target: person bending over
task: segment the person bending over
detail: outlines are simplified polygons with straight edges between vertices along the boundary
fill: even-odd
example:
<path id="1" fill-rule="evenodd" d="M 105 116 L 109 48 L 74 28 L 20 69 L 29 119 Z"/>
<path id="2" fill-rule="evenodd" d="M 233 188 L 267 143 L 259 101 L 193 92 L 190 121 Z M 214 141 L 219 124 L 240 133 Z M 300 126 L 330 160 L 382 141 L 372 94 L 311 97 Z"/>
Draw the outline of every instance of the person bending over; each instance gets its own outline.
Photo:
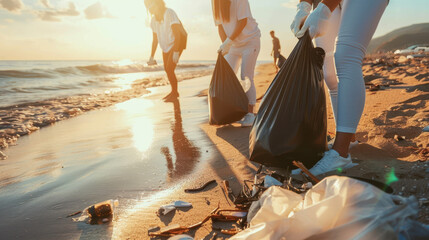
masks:
<path id="1" fill-rule="evenodd" d="M 164 0 L 145 0 L 144 2 L 147 9 L 152 16 L 151 23 L 151 28 L 153 32 L 152 50 L 148 64 L 154 61 L 154 57 L 158 44 L 159 44 L 163 52 L 163 58 L 164 68 L 171 86 L 171 92 L 163 98 L 166 101 L 173 101 L 179 97 L 178 88 L 178 82 L 175 74 L 175 70 L 182 52 L 183 50 L 183 38 L 181 35 L 181 31 L 182 25 L 176 13 L 171 9 L 166 7 Z"/>

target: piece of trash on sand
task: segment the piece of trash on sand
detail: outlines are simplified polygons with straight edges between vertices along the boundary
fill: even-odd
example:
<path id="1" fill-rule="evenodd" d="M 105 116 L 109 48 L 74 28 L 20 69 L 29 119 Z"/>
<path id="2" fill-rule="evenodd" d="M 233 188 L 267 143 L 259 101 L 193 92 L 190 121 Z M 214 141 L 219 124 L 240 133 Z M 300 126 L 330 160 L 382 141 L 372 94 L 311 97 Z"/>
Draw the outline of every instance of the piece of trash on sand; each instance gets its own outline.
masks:
<path id="1" fill-rule="evenodd" d="M 423 132 L 429 132 L 429 126 L 427 126 L 423 128 Z"/>
<path id="2" fill-rule="evenodd" d="M 168 240 L 194 240 L 194 238 L 192 238 L 192 237 L 188 235 L 182 234 L 183 235 L 178 235 L 168 238 Z"/>
<path id="3" fill-rule="evenodd" d="M 104 201 L 93 205 L 88 207 L 83 210 L 81 216 L 78 218 L 73 218 L 73 221 L 78 222 L 90 220 L 89 221 L 90 224 L 99 224 L 108 222 L 113 219 L 116 207 L 119 205 L 119 201 L 110 199 L 111 200 Z"/>
<path id="4" fill-rule="evenodd" d="M 266 177 L 265 175 L 264 183 L 264 187 L 269 188 L 267 187 L 276 186 L 282 186 L 283 184 L 281 182 L 274 178 L 268 175 Z"/>
<path id="5" fill-rule="evenodd" d="M 189 193 L 198 192 L 204 190 L 207 186 L 213 183 L 216 183 L 216 180 L 212 180 L 210 181 L 209 181 L 205 183 L 199 187 L 195 188 L 190 188 L 183 190 L 187 193 Z"/>
<path id="6" fill-rule="evenodd" d="M 164 205 L 159 208 L 158 213 L 160 215 L 165 215 L 170 212 L 176 209 L 176 208 L 180 208 L 182 207 L 186 208 L 188 207 L 192 207 L 192 204 L 187 202 L 181 201 L 179 200 L 167 205 Z"/>
<path id="7" fill-rule="evenodd" d="M 4 160 L 8 158 L 7 157 L 4 153 L 0 151 L 0 160 Z"/>
<path id="8" fill-rule="evenodd" d="M 396 134 L 395 133 L 394 138 L 396 141 L 401 141 L 406 139 L 406 137 L 404 136 L 400 136 Z"/>

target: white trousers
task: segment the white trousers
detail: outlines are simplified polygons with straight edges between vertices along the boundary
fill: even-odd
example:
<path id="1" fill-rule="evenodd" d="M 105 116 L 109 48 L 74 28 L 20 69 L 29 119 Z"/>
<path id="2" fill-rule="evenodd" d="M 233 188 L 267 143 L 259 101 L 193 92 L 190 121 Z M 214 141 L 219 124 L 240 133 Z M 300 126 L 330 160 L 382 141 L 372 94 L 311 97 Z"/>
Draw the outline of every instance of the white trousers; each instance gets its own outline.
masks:
<path id="1" fill-rule="evenodd" d="M 237 74 L 239 66 L 241 60 L 241 80 L 249 79 L 250 83 L 250 87 L 246 93 L 249 101 L 249 105 L 256 105 L 256 90 L 254 82 L 254 75 L 256 64 L 257 59 L 260 51 L 260 38 L 255 39 L 250 41 L 246 44 L 242 46 L 238 47 L 231 47 L 230 51 L 225 56 L 225 58 L 233 70 Z"/>
<path id="2" fill-rule="evenodd" d="M 329 90 L 333 110 L 335 118 L 337 132 L 351 133 L 355 133 L 363 111 L 365 103 L 365 86 L 362 71 L 362 62 L 366 52 L 366 49 L 377 27 L 383 13 L 388 4 L 388 0 L 344 0 L 341 9 L 337 7 L 332 14 L 329 20 L 328 28 L 326 34 L 315 39 L 316 46 L 324 49 L 326 54 L 323 68 L 325 81 Z"/>

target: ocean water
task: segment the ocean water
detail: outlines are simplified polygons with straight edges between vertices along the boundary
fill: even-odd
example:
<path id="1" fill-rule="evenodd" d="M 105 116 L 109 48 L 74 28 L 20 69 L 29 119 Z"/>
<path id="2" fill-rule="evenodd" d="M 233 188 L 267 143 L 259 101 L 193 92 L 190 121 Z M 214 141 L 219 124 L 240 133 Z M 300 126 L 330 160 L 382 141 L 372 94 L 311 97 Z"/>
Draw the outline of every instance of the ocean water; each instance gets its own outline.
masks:
<path id="1" fill-rule="evenodd" d="M 146 78 L 153 79 L 165 76 L 162 63 L 155 66 L 149 66 L 143 61 L 121 60 L 119 61 L 0 61 L 0 107 L 5 107 L 24 103 L 35 102 L 48 99 L 64 97 L 73 95 L 90 94 L 95 94 L 107 91 L 119 91 L 131 88 L 132 83 L 137 80 Z M 213 68 L 215 62 L 189 61 L 183 61 L 177 68 L 176 73 L 192 71 L 201 71 Z"/>

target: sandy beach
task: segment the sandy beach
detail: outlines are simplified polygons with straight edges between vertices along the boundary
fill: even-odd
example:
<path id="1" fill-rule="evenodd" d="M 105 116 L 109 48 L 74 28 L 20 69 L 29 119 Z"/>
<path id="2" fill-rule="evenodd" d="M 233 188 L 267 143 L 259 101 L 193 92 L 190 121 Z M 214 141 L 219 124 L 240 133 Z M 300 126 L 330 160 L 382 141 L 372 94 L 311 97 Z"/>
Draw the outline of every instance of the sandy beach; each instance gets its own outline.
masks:
<path id="1" fill-rule="evenodd" d="M 239 193 L 244 180 L 252 180 L 259 165 L 248 161 L 248 138 L 251 128 L 242 128 L 237 124 L 214 126 L 208 125 L 207 88 L 210 76 L 180 82 L 180 104 L 164 103 L 159 99 L 168 91 L 168 86 L 148 89 L 150 93 L 107 108 L 92 111 L 43 129 L 20 139 L 17 145 L 3 150 L 8 159 L 0 162 L 2 171 L 9 173 L 2 176 L 2 202 L 6 203 L 0 209 L 1 214 L 11 215 L 11 221 L 0 224 L 0 229 L 10 238 L 43 237 L 47 239 L 149 239 L 148 233 L 150 229 L 178 224 L 185 226 L 200 222 L 219 204 L 221 208 L 233 208 L 233 204 L 228 201 L 220 186 L 221 180 L 228 180 L 234 193 Z M 368 85 L 365 110 L 358 129 L 357 138 L 361 143 L 351 151 L 353 161 L 359 165 L 340 173 L 333 174 L 362 177 L 383 182 L 392 174 L 399 180 L 391 184 L 395 194 L 406 196 L 414 195 L 421 202 L 419 222 L 429 223 L 428 191 L 429 168 L 428 161 L 429 134 L 421 131 L 429 122 L 429 90 L 428 57 L 408 60 L 392 56 L 366 58 L 363 68 L 365 79 Z M 101 225 L 90 225 L 72 222 L 66 215 L 79 210 L 89 205 L 109 198 L 121 200 L 115 221 Z M 208 221 L 199 228 L 188 233 L 196 239 L 227 239 L 228 235 L 221 234 L 212 227 L 229 228 L 233 225 Z M 258 104 L 275 75 L 273 64 L 264 64 L 257 67 L 256 81 Z M 177 200 L 192 202 L 192 208 L 174 211 L 164 216 L 156 215 L 159 207 Z M 210 180 L 218 181 L 199 193 L 185 193 L 184 189 L 198 186 Z M 333 136 L 335 128 L 332 112 L 328 106 L 328 133 Z M 144 139 L 149 137 L 153 139 L 151 143 L 135 146 L 136 138 Z M 35 155 L 51 152 L 56 156 L 43 155 L 38 162 Z M 10 226 L 21 221 L 28 222 L 18 228 Z M 135 126 L 152 126 L 147 128 L 137 127 L 133 133 L 128 131 Z M 57 139 L 48 139 L 58 134 L 63 137 Z M 29 165 L 24 171 L 17 166 Z M 50 146 L 52 151 L 39 151 Z M 50 224 L 56 231 L 41 224 Z M 123 124 L 131 120 L 138 124 Z M 32 222 L 32 216 L 42 220 Z M 43 204 L 39 201 L 56 199 Z M 14 208 L 14 201 L 22 204 Z M 370 89 L 371 85 L 380 85 Z"/>

